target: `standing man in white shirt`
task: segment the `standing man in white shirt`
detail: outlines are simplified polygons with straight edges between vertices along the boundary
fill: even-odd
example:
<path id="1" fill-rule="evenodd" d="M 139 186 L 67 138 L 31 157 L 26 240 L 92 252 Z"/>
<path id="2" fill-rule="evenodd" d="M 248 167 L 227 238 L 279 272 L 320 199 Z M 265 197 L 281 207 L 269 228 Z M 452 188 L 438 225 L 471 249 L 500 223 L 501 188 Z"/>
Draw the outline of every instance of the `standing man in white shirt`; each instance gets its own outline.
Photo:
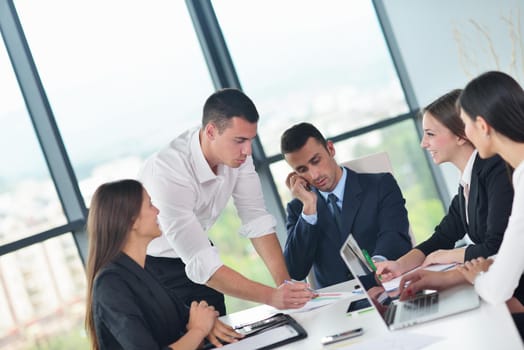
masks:
<path id="1" fill-rule="evenodd" d="M 251 144 L 257 133 L 258 113 L 254 104 L 245 94 L 235 89 L 224 89 L 216 92 L 207 99 L 203 109 L 202 126 L 182 133 L 166 147 L 147 159 L 139 176 L 159 211 L 159 219 L 163 234 L 149 245 L 146 266 L 166 287 L 175 291 L 186 304 L 194 300 L 206 300 L 222 314 L 226 314 L 223 293 L 239 298 L 267 304 L 280 309 L 301 307 L 314 296 L 303 282 L 283 283 L 290 278 L 275 231 L 276 222 L 273 216 L 266 211 L 260 181 L 253 165 Z M 277 286 L 273 288 L 248 279 L 222 263 L 217 249 L 209 240 L 207 232 L 218 218 L 231 196 L 242 223 L 239 233 L 250 240 L 268 268 Z"/>

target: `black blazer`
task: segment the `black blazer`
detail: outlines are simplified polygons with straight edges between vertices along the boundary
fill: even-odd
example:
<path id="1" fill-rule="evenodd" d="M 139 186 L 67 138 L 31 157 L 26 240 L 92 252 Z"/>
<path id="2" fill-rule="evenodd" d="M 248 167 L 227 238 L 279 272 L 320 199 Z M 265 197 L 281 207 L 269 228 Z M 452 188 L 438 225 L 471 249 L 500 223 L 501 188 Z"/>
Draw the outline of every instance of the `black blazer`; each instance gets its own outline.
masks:
<path id="1" fill-rule="evenodd" d="M 511 211 L 514 192 L 505 163 L 498 155 L 487 159 L 482 159 L 477 155 L 473 164 L 468 205 L 469 226 L 466 221 L 465 202 L 462 186 L 459 186 L 458 193 L 454 196 L 447 213 L 435 230 L 432 236 L 420 244 L 416 248 L 420 250 L 426 255 L 439 249 L 452 249 L 457 241 L 461 239 L 468 233 L 470 238 L 476 244 L 467 246 L 465 254 L 465 261 L 478 257 L 487 257 L 497 253 L 503 238 Z"/>
<path id="2" fill-rule="evenodd" d="M 405 201 L 395 180 L 391 174 L 387 173 L 370 174 L 366 173 L 358 173 L 346 168 L 347 174 L 342 210 L 342 220 L 343 232 L 339 231 L 326 202 L 317 190 L 317 222 L 314 226 L 306 222 L 301 216 L 303 205 L 299 199 L 293 199 L 287 206 L 287 218 L 286 223 L 288 235 L 284 252 L 286 263 L 291 277 L 298 280 L 304 279 L 313 266 L 316 280 L 321 287 L 349 280 L 349 272 L 341 257 L 339 252 L 349 233 L 352 233 L 362 249 L 366 249 L 370 255 L 381 255 L 391 259 L 396 259 L 410 250 L 412 246 L 409 234 L 409 224 L 405 207 Z"/>
<path id="3" fill-rule="evenodd" d="M 95 280 L 93 292 L 93 303 L 92 308 L 97 338 L 101 350 L 108 349 L 169 349 L 168 345 L 179 339 L 185 331 L 189 315 L 189 311 L 174 295 L 170 295 L 154 277 L 129 257 L 122 253 L 116 260 L 101 270 Z"/>

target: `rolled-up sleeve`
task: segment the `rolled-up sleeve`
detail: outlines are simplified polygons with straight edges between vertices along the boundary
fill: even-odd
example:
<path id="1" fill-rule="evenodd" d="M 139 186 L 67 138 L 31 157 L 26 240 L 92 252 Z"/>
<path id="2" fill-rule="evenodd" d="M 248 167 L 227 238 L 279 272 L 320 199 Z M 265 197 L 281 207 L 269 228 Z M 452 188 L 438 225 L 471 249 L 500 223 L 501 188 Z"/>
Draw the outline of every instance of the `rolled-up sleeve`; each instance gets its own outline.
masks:
<path id="1" fill-rule="evenodd" d="M 250 238 L 255 238 L 276 232 L 276 219 L 266 210 L 260 180 L 257 173 L 255 171 L 251 157 L 248 157 L 246 163 L 239 169 L 238 180 L 233 190 L 233 194 L 234 203 L 242 223 L 239 233 L 243 236 Z"/>
<path id="2" fill-rule="evenodd" d="M 184 261 L 186 265 L 185 269 L 186 273 L 191 280 L 196 283 L 205 284 L 209 279 L 223 264 L 220 259 L 218 251 L 215 247 L 209 246 L 211 247 L 204 248 L 200 250 L 193 255 L 188 260 Z"/>

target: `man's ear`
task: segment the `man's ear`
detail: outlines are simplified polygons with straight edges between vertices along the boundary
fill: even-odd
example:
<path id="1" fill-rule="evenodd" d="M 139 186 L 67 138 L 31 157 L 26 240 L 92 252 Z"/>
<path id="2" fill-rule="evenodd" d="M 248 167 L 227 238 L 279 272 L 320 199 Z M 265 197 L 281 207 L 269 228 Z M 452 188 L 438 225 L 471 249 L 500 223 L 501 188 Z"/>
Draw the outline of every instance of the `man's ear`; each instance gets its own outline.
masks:
<path id="1" fill-rule="evenodd" d="M 326 147 L 331 157 L 334 157 L 336 152 L 335 153 L 335 148 L 333 142 L 329 140 L 327 141 L 326 142 Z"/>
<path id="2" fill-rule="evenodd" d="M 204 128 L 204 132 L 206 136 L 209 140 L 214 140 L 215 137 L 218 131 L 218 130 L 215 124 L 210 122 L 206 124 Z"/>

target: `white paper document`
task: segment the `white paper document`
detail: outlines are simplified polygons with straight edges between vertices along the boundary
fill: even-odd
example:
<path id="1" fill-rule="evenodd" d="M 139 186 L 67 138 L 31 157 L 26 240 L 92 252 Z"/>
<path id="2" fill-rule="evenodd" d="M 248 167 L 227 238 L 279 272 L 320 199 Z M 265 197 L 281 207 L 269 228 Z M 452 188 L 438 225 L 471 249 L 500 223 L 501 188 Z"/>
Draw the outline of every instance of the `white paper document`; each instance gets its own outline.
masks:
<path id="1" fill-rule="evenodd" d="M 401 280 L 404 276 L 417 270 L 421 268 L 422 267 L 419 267 L 407 272 L 406 273 L 391 280 L 386 282 L 382 282 L 382 284 L 386 291 L 389 292 L 398 289 Z M 450 264 L 436 264 L 425 267 L 424 270 L 435 271 L 444 271 L 452 268 L 456 266 L 455 262 Z"/>
<path id="2" fill-rule="evenodd" d="M 355 295 L 351 292 L 320 292 L 316 298 L 312 299 L 308 302 L 301 308 L 297 309 L 293 309 L 279 310 L 275 309 L 275 312 L 281 312 L 289 314 L 300 312 L 306 312 L 314 309 L 332 304 L 338 302 L 339 300 L 351 298 Z"/>

